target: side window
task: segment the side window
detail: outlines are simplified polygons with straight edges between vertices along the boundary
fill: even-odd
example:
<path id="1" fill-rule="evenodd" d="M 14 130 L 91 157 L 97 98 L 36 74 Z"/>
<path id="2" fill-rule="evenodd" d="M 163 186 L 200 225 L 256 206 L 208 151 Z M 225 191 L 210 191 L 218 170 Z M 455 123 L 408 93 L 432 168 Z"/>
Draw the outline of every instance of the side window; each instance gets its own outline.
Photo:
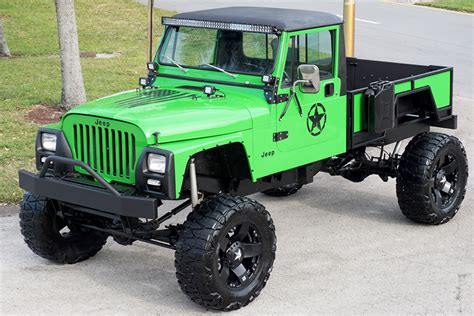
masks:
<path id="1" fill-rule="evenodd" d="M 320 70 L 325 72 L 328 77 L 332 77 L 333 67 L 333 54 L 332 35 L 330 31 L 321 32 L 308 34 L 308 46 L 307 55 L 308 63 L 317 65 L 320 69 Z"/>
<path id="2" fill-rule="evenodd" d="M 334 31 L 321 31 L 295 36 L 291 38 L 288 50 L 287 58 L 285 66 L 285 73 L 283 77 L 283 87 L 290 87 L 297 78 L 297 67 L 302 64 L 315 64 L 320 70 L 320 75 L 322 80 L 332 78 L 334 74 Z"/>

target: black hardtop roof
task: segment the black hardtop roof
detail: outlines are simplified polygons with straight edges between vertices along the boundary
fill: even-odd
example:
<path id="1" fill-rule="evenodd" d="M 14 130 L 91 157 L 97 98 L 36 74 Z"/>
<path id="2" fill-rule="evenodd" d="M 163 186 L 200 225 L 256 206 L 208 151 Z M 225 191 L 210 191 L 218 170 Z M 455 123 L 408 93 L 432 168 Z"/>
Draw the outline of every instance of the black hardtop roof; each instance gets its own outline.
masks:
<path id="1" fill-rule="evenodd" d="M 281 31 L 292 31 L 315 28 L 325 26 L 340 24 L 343 22 L 341 18 L 333 14 L 325 12 L 302 10 L 260 7 L 226 7 L 224 8 L 212 9 L 181 13 L 174 16 L 174 18 L 215 22 L 238 23 L 242 24 L 261 25 L 271 26 L 276 28 Z"/>

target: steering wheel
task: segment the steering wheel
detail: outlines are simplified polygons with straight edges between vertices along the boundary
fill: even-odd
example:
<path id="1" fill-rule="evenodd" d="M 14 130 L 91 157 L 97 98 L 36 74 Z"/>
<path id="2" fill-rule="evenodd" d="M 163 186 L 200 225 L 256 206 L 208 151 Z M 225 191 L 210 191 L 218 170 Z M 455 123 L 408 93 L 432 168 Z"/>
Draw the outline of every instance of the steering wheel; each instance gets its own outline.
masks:
<path id="1" fill-rule="evenodd" d="M 253 64 L 249 62 L 244 62 L 243 64 L 246 66 L 250 67 L 253 70 L 259 71 L 260 70 L 260 66 Z"/>

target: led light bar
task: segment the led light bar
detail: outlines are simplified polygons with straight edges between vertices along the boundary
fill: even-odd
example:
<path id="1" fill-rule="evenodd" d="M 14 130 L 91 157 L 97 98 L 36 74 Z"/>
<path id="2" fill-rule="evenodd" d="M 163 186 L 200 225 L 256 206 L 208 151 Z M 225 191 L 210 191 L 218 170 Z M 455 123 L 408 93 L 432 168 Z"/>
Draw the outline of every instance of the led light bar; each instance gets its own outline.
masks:
<path id="1" fill-rule="evenodd" d="M 278 33 L 278 31 L 275 27 L 271 26 L 263 25 L 257 25 L 236 23 L 220 22 L 206 21 L 186 19 L 175 18 L 167 17 L 162 17 L 162 25 L 178 26 L 182 26 L 214 29 L 227 30 L 240 31 L 260 33 L 268 33 L 266 34 Z"/>

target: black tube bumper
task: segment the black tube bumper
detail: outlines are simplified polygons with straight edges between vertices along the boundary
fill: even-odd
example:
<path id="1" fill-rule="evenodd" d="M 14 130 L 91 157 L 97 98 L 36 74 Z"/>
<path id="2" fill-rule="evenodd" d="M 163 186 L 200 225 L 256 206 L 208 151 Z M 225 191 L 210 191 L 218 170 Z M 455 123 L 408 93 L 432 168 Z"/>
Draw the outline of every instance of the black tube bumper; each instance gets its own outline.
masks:
<path id="1" fill-rule="evenodd" d="M 19 184 L 21 188 L 34 194 L 56 200 L 104 212 L 121 216 L 135 217 L 153 219 L 157 218 L 157 210 L 159 203 L 158 199 L 132 196 L 116 195 L 106 189 L 76 183 L 64 180 L 59 177 L 44 175 L 46 176 L 37 175 L 24 170 L 19 170 Z"/>

